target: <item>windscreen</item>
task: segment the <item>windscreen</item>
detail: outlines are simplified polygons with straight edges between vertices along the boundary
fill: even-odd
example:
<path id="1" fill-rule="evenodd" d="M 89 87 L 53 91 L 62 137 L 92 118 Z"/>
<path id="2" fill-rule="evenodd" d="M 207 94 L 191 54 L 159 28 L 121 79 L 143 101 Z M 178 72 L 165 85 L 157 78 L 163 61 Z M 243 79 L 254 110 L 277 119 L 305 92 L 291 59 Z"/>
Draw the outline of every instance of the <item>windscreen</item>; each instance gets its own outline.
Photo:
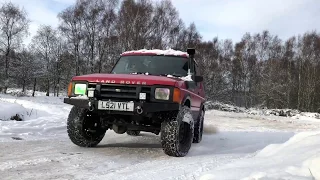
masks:
<path id="1" fill-rule="evenodd" d="M 118 63 L 117 63 L 112 71 L 112 73 L 117 74 L 128 74 L 139 73 L 137 74 L 144 73 L 148 73 L 151 75 L 164 75 L 183 76 L 187 76 L 188 66 L 188 59 L 183 57 L 167 56 L 147 56 L 144 55 L 140 56 L 124 56 L 119 59 Z"/>

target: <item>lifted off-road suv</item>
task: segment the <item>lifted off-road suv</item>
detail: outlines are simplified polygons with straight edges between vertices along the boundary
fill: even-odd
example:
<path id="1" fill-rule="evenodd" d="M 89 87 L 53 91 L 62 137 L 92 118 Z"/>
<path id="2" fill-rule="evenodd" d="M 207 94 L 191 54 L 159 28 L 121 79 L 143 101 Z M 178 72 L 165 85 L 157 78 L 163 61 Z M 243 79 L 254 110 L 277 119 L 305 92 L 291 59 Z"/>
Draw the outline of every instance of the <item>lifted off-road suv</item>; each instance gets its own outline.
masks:
<path id="1" fill-rule="evenodd" d="M 204 89 L 202 83 L 203 79 L 199 74 L 199 70 L 194 58 L 195 50 L 191 48 L 184 52 L 172 50 L 144 50 L 130 51 L 122 53 L 116 64 L 109 74 L 92 74 L 73 77 L 68 89 L 68 97 L 64 99 L 65 103 L 73 105 L 67 121 L 68 134 L 72 142 L 77 145 L 83 147 L 93 147 L 99 144 L 104 137 L 107 130 L 110 129 L 119 134 L 127 133 L 129 135 L 137 136 L 141 131 L 153 133 L 157 135 L 160 133 L 162 147 L 165 153 L 170 156 L 182 157 L 186 155 L 191 147 L 192 143 L 199 143 L 202 139 L 203 125 L 205 109 L 204 108 Z"/>

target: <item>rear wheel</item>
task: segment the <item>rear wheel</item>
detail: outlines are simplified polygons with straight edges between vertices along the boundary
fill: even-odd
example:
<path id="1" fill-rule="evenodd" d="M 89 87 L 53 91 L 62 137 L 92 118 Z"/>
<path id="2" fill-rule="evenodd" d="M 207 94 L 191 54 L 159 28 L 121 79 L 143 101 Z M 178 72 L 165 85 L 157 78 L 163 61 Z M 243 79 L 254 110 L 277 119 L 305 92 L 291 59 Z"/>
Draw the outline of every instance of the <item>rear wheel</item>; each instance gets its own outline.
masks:
<path id="1" fill-rule="evenodd" d="M 165 120 L 161 125 L 161 144 L 165 154 L 170 155 L 168 156 L 182 157 L 187 155 L 191 147 L 193 139 L 194 133 L 194 120 L 193 120 L 191 112 L 189 108 L 185 106 L 178 112 L 177 116 L 170 119 Z"/>
<path id="2" fill-rule="evenodd" d="M 131 136 L 138 136 L 140 133 L 140 131 L 136 131 L 131 130 L 127 131 L 127 134 Z"/>
<path id="3" fill-rule="evenodd" d="M 201 110 L 201 111 L 198 118 L 196 122 L 195 121 L 194 134 L 193 143 L 200 143 L 202 140 L 204 119 L 204 114 L 205 114 L 204 110 Z"/>
<path id="4" fill-rule="evenodd" d="M 106 132 L 106 130 L 101 128 L 101 124 L 99 116 L 98 116 L 86 109 L 81 108 L 74 106 L 73 107 L 70 112 L 67 123 L 67 129 L 68 135 L 71 141 L 75 144 L 81 147 L 93 147 L 97 146 L 104 137 Z"/>

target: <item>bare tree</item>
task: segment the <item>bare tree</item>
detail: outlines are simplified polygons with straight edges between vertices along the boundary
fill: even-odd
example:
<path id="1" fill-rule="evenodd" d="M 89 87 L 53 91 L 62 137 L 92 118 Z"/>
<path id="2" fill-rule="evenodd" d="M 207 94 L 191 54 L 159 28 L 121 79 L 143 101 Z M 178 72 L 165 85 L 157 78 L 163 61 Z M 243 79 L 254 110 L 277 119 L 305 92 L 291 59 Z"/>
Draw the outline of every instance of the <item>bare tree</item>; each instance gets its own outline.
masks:
<path id="1" fill-rule="evenodd" d="M 291 98 L 291 96 L 295 96 L 294 93 L 294 88 L 295 88 L 293 71 L 295 71 L 294 60 L 295 51 L 294 51 L 296 47 L 296 39 L 297 38 L 294 37 L 290 38 L 285 42 L 284 47 L 283 62 L 286 69 L 285 71 L 286 73 L 286 80 L 285 85 L 287 90 L 286 95 L 286 107 L 289 108 L 297 108 L 294 106 L 290 104 L 293 102 L 293 98 Z"/>
<path id="2" fill-rule="evenodd" d="M 296 108 L 300 110 L 320 111 L 320 83 L 320 35 L 314 31 L 310 32 L 284 40 L 266 30 L 256 34 L 245 33 L 240 41 L 234 43 L 230 40 L 214 37 L 209 41 L 204 41 L 194 22 L 186 25 L 179 16 L 178 12 L 170 0 L 153 1 L 149 0 L 77 0 L 74 4 L 59 13 L 58 17 L 61 21 L 57 30 L 43 24 L 34 37 L 29 48 L 23 48 L 22 41 L 28 30 L 29 21 L 24 10 L 10 3 L 5 3 L 0 9 L 0 89 L 5 86 L 5 93 L 9 83 L 13 87 L 22 87 L 23 91 L 32 86 L 34 91 L 37 89 L 46 91 L 48 96 L 51 91 L 58 97 L 66 88 L 72 76 L 90 73 L 104 73 L 109 71 L 115 63 L 120 53 L 127 50 L 156 48 L 163 49 L 171 48 L 185 51 L 189 46 L 197 49 L 196 60 L 200 70 L 200 74 L 204 76 L 204 84 L 207 100 L 216 100 L 249 108 L 255 106 L 265 106 L 269 108 Z"/>
<path id="3" fill-rule="evenodd" d="M 147 39 L 149 39 L 151 31 L 152 17 L 153 8 L 152 4 L 150 0 L 139 0 L 136 2 L 133 0 L 124 0 L 121 5 L 121 7 L 118 13 L 118 17 L 116 27 L 117 31 L 117 35 L 119 38 L 121 49 L 123 51 L 134 49 L 138 49 L 147 48 Z"/>
<path id="4" fill-rule="evenodd" d="M 9 74 L 10 63 L 12 51 L 16 51 L 20 47 L 21 43 L 23 37 L 27 34 L 30 20 L 27 18 L 27 14 L 24 9 L 17 6 L 10 2 L 8 3 L 4 3 L 0 9 L 0 50 L 4 55 L 4 59 L 5 64 L 4 69 L 4 77 L 0 79 L 4 79 L 4 92 L 6 93 L 9 84 L 10 72 Z"/>
<path id="5" fill-rule="evenodd" d="M 24 49 L 23 50 L 23 51 L 17 55 L 17 56 L 13 62 L 14 69 L 13 67 L 12 70 L 13 76 L 16 82 L 16 84 L 20 85 L 21 83 L 22 88 L 22 92 L 25 93 L 26 87 L 30 83 L 30 79 L 32 75 L 33 70 L 32 68 L 34 64 L 32 55 L 28 50 Z"/>
<path id="6" fill-rule="evenodd" d="M 201 43 L 202 39 L 202 37 L 198 31 L 196 27 L 195 23 L 191 23 L 188 27 L 181 32 L 178 36 L 179 41 L 178 44 L 179 49 L 184 50 L 185 50 L 190 47 L 197 48 L 197 46 Z"/>
<path id="7" fill-rule="evenodd" d="M 69 7 L 58 14 L 59 19 L 62 21 L 59 27 L 60 30 L 67 39 L 69 44 L 72 46 L 72 53 L 74 57 L 75 67 L 75 75 L 80 75 L 82 57 L 81 59 L 81 52 L 83 44 L 84 39 L 83 24 L 83 15 L 84 11 L 83 6 L 79 5 L 79 1 L 76 5 Z"/>
<path id="8" fill-rule="evenodd" d="M 317 65 L 319 64 L 319 39 L 320 41 L 319 35 L 314 32 L 309 32 L 311 33 L 306 33 L 302 36 L 298 37 L 298 50 L 297 54 L 298 78 L 298 103 L 297 101 L 298 107 L 296 108 L 303 110 L 312 110 L 316 109 L 315 102 L 314 103 L 316 92 L 316 87 L 319 80 Z"/>
<path id="9" fill-rule="evenodd" d="M 42 25 L 37 32 L 37 34 L 33 37 L 32 41 L 32 45 L 36 55 L 42 60 L 43 70 L 43 74 L 46 82 L 46 96 L 49 96 L 51 80 L 53 77 L 54 68 L 52 66 L 56 60 L 56 56 L 55 56 L 57 45 L 57 33 L 55 29 L 54 29 L 50 26 Z"/>
<path id="10" fill-rule="evenodd" d="M 151 25 L 151 33 L 148 46 L 149 48 L 162 49 L 170 48 L 174 44 L 172 41 L 173 36 L 177 37 L 181 28 L 180 26 L 182 21 L 179 17 L 178 11 L 176 9 L 172 4 L 173 3 L 169 0 L 163 0 L 158 3 L 155 3 L 154 7 L 152 20 Z"/>
<path id="11" fill-rule="evenodd" d="M 117 58 L 117 56 L 121 53 L 119 41 L 120 38 L 116 36 L 116 31 L 115 27 L 116 23 L 117 15 L 113 8 L 110 8 L 110 6 L 108 6 L 103 13 L 99 28 L 98 35 L 98 40 L 96 41 L 97 53 L 98 57 L 97 68 L 99 73 L 110 70 L 112 66 Z"/>

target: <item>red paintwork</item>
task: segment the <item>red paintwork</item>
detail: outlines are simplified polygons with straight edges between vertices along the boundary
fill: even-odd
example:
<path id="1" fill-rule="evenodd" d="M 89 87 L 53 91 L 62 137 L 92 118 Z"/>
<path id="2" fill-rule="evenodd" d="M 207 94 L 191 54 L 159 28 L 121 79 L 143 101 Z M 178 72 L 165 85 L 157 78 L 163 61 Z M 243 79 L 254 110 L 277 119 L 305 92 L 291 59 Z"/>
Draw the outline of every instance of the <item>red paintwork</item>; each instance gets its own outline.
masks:
<path id="1" fill-rule="evenodd" d="M 123 84 L 141 84 L 145 82 L 146 84 L 144 85 L 162 85 L 175 86 L 176 82 L 180 80 L 181 81 L 183 80 L 176 78 L 172 78 L 161 76 L 142 75 L 128 74 L 89 74 L 87 75 L 77 76 L 72 78 L 73 82 L 74 80 L 78 81 L 99 82 L 104 81 L 104 83 Z"/>
<path id="2" fill-rule="evenodd" d="M 182 98 L 187 94 L 189 94 L 191 99 L 191 110 L 194 111 L 198 112 L 201 105 L 201 104 L 205 101 L 204 90 L 201 82 L 197 89 L 192 90 L 188 90 L 184 81 L 180 81 L 176 83 L 176 87 L 178 87 L 181 91 L 181 98 Z"/>
<path id="3" fill-rule="evenodd" d="M 178 78 L 170 77 L 158 76 L 146 75 L 124 74 L 87 74 L 89 75 L 76 76 L 72 78 L 72 81 L 86 81 L 94 83 L 95 82 L 99 82 L 117 84 L 138 84 L 151 85 L 149 86 L 156 85 L 164 85 L 173 86 L 181 89 L 183 94 L 182 95 L 186 93 L 190 93 L 191 92 L 193 94 L 198 92 L 194 92 L 187 90 L 184 81 Z M 194 96 L 199 98 L 200 101 L 204 100 L 204 97 L 202 96 L 203 92 L 199 92 L 202 93 L 199 95 L 195 94 Z M 200 105 L 198 104 L 202 102 L 195 102 L 194 106 Z"/>
<path id="4" fill-rule="evenodd" d="M 108 84 L 133 84 L 150 85 L 148 86 L 157 85 L 165 85 L 177 87 L 181 90 L 181 98 L 185 97 L 186 94 L 189 94 L 191 99 L 191 110 L 194 112 L 199 112 L 200 108 L 202 104 L 205 100 L 205 95 L 203 85 L 201 82 L 195 89 L 187 89 L 185 83 L 182 79 L 178 78 L 161 76 L 146 75 L 124 74 L 87 74 L 89 75 L 76 76 L 72 78 L 72 81 L 87 81 L 92 83 L 96 82 L 100 82 Z M 145 52 L 139 52 L 131 51 L 133 52 L 128 52 L 121 54 L 121 56 L 144 55 L 159 55 L 155 53 Z M 188 57 L 188 55 L 181 54 L 177 56 L 184 57 Z"/>

